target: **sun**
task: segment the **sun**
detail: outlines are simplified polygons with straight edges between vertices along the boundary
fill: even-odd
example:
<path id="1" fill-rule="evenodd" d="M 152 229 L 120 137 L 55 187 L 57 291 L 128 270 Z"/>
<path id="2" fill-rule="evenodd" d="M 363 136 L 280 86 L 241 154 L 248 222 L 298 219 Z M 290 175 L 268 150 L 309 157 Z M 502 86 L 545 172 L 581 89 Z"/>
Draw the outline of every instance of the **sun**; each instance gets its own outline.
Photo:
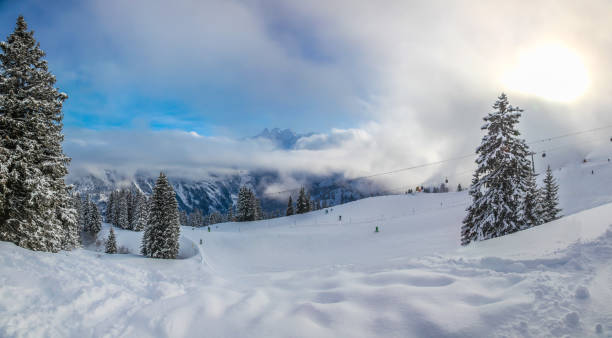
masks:
<path id="1" fill-rule="evenodd" d="M 517 62 L 504 76 L 502 81 L 505 87 L 510 90 L 532 95 L 554 101 L 567 102 L 573 101 L 584 95 L 589 86 L 589 75 L 586 67 L 578 54 L 571 49 L 561 44 L 545 44 L 525 51 L 519 55 Z"/>

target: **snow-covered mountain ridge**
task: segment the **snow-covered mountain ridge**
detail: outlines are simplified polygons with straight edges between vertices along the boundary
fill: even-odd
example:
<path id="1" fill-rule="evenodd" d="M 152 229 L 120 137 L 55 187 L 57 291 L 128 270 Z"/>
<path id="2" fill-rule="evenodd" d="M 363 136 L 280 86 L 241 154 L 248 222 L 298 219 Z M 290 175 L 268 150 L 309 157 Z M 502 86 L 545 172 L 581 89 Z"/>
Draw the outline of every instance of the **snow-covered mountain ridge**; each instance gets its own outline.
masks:
<path id="1" fill-rule="evenodd" d="M 279 213 L 283 214 L 287 204 L 288 192 L 281 195 L 267 193 L 268 186 L 280 182 L 281 178 L 278 174 L 271 172 L 244 172 L 234 175 L 221 175 L 200 179 L 196 179 L 170 175 L 169 180 L 175 191 L 180 210 L 190 212 L 197 208 L 201 210 L 206 214 L 217 211 L 224 214 L 235 203 L 241 185 L 246 185 L 254 189 L 257 195 L 262 201 L 262 207 L 264 211 L 275 214 Z M 156 175 L 139 172 L 132 176 L 123 175 L 113 170 L 105 170 L 103 175 L 88 174 L 78 176 L 72 175 L 67 182 L 73 185 L 73 191 L 83 196 L 87 195 L 104 210 L 110 191 L 121 188 L 129 188 L 139 190 L 147 195 L 151 193 L 156 179 Z M 375 184 L 364 185 L 359 182 L 348 182 L 339 174 L 331 174 L 325 177 L 309 175 L 301 175 L 301 179 L 309 190 L 313 199 L 323 202 L 327 205 L 336 205 L 370 196 L 380 191 Z M 295 199 L 298 191 L 290 192 Z"/>

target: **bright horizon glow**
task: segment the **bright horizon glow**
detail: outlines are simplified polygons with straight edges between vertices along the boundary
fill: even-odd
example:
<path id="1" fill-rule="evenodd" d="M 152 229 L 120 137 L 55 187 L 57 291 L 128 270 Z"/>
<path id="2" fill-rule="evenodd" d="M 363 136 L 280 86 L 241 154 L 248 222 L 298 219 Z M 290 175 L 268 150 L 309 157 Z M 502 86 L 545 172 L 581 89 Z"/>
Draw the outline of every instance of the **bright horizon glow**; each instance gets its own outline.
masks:
<path id="1" fill-rule="evenodd" d="M 577 53 L 564 45 L 556 44 L 548 44 L 536 47 L 521 53 L 515 66 L 504 75 L 503 84 L 510 90 L 541 97 L 552 101 L 569 102 L 573 101 L 584 95 L 589 86 L 589 78 L 587 69 Z"/>

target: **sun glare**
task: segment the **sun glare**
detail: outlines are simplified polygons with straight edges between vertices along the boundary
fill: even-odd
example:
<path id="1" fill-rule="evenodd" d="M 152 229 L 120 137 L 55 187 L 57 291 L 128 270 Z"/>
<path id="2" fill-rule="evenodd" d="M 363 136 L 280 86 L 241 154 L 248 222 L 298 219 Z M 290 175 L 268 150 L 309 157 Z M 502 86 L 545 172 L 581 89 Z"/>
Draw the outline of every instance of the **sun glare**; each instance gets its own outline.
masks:
<path id="1" fill-rule="evenodd" d="M 566 102 L 573 101 L 580 97 L 587 91 L 589 84 L 588 71 L 578 54 L 566 46 L 555 44 L 537 46 L 520 54 L 516 64 L 503 78 L 504 85 L 510 90 L 541 97 L 549 100 Z"/>

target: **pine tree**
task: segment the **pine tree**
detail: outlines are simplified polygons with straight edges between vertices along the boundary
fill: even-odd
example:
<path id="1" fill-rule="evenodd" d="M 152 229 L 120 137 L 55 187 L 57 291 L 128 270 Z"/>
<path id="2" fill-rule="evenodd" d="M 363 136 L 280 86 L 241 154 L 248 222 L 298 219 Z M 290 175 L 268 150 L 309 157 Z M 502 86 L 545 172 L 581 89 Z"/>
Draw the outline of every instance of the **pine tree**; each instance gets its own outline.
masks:
<path id="1" fill-rule="evenodd" d="M 523 205 L 523 220 L 524 218 L 523 227 L 527 228 L 539 225 L 543 223 L 542 218 L 543 215 L 542 211 L 541 202 L 540 191 L 537 186 L 536 179 L 536 175 L 532 173 L 529 177 L 527 184 L 527 190 L 524 198 Z"/>
<path id="2" fill-rule="evenodd" d="M 84 223 L 83 214 L 83 202 L 79 194 L 78 193 L 73 196 L 72 201 L 73 199 L 73 207 L 76 211 L 76 215 L 77 223 L 80 228 L 82 228 Z"/>
<path id="3" fill-rule="evenodd" d="M 123 190 L 119 190 L 115 192 L 115 196 L 113 208 L 113 217 L 112 224 L 115 226 L 120 227 L 121 208 L 124 192 Z"/>
<path id="4" fill-rule="evenodd" d="M 151 199 L 151 203 L 149 224 L 146 228 L 143 237 L 141 249 L 143 255 L 155 258 L 173 259 L 177 257 L 179 249 L 179 242 L 180 228 L 178 210 L 178 205 L 174 190 L 163 173 L 162 172 L 156 182 Z"/>
<path id="5" fill-rule="evenodd" d="M 110 254 L 116 254 L 117 252 L 117 245 L 114 231 L 112 226 L 111 226 L 108 238 L 106 242 L 106 244 L 105 253 Z"/>
<path id="6" fill-rule="evenodd" d="M 136 219 L 132 229 L 135 231 L 141 231 L 146 228 L 149 216 L 149 211 L 148 209 L 149 205 L 146 196 L 140 193 L 136 209 Z"/>
<path id="7" fill-rule="evenodd" d="M 113 222 L 113 217 L 114 213 L 113 209 L 115 200 L 115 191 L 112 191 L 109 196 L 106 206 L 105 217 L 105 221 L 112 224 Z"/>
<path id="8" fill-rule="evenodd" d="M 117 226 L 122 229 L 130 229 L 129 225 L 128 212 L 128 196 L 127 192 L 123 192 L 125 193 L 121 194 L 120 198 L 118 202 L 118 221 Z"/>
<path id="9" fill-rule="evenodd" d="M 459 192 L 463 191 L 463 189 L 460 183 L 459 183 L 457 187 L 457 192 Z"/>
<path id="10" fill-rule="evenodd" d="M 0 43 L 1 50 L 0 59 L 0 240 L 12 242 L 22 247 L 34 250 L 56 252 L 62 249 L 68 250 L 78 246 L 78 223 L 76 210 L 72 206 L 69 190 L 64 181 L 70 159 L 63 152 L 61 144 L 63 140 L 62 129 L 62 105 L 67 96 L 54 87 L 56 79 L 48 70 L 47 62 L 43 59 L 45 55 L 34 38 L 32 31 L 27 32 L 27 25 L 23 17 L 19 16 L 14 32 L 7 37 L 7 41 Z"/>
<path id="11" fill-rule="evenodd" d="M 90 201 L 89 210 L 89 216 L 90 220 L 89 221 L 88 230 L 91 234 L 96 235 L 101 229 L 101 218 L 100 213 L 96 204 L 92 201 Z"/>
<path id="12" fill-rule="evenodd" d="M 227 213 L 227 222 L 233 222 L 234 220 L 233 210 L 233 206 L 230 206 Z"/>
<path id="13" fill-rule="evenodd" d="M 257 220 L 259 216 L 257 212 L 257 199 L 254 193 L 251 189 L 248 189 L 248 213 L 247 220 L 249 221 L 253 221 Z"/>
<path id="14" fill-rule="evenodd" d="M 311 198 L 310 193 L 309 191 L 306 191 L 306 197 L 305 195 L 306 201 L 306 212 L 309 212 L 313 210 L 312 202 Z"/>
<path id="15" fill-rule="evenodd" d="M 476 241 L 478 238 L 478 234 L 477 229 L 474 225 L 477 219 L 476 216 L 482 215 L 483 209 L 483 205 L 475 203 L 475 201 L 480 201 L 482 197 L 482 191 L 479 184 L 478 179 L 478 174 L 474 172 L 473 176 L 469 191 L 469 194 L 472 198 L 473 203 L 467 208 L 467 214 L 464 220 L 461 230 L 461 244 L 466 245 L 473 241 Z"/>
<path id="16" fill-rule="evenodd" d="M 218 212 L 217 211 L 212 213 L 208 216 L 208 224 L 211 225 L 221 223 L 223 220 L 222 215 Z"/>
<path id="17" fill-rule="evenodd" d="M 306 196 L 305 190 L 303 186 L 299 191 L 298 198 L 296 204 L 296 213 L 298 214 L 302 214 L 308 212 L 309 206 L 309 202 Z"/>
<path id="18" fill-rule="evenodd" d="M 561 217 L 561 210 L 558 206 L 558 190 L 559 188 L 553 175 L 549 165 L 547 168 L 545 177 L 543 181 L 544 185 L 543 190 L 541 194 L 542 200 L 542 222 L 546 223 L 557 219 Z"/>
<path id="19" fill-rule="evenodd" d="M 256 198 L 254 198 L 255 210 L 255 220 L 262 220 L 264 219 L 264 215 L 262 210 L 261 201 L 260 199 Z"/>
<path id="20" fill-rule="evenodd" d="M 238 222 L 250 221 L 254 221 L 256 212 L 255 210 L 254 199 L 254 195 L 251 189 L 244 186 L 240 188 L 238 197 L 237 206 L 237 213 L 236 217 Z"/>
<path id="21" fill-rule="evenodd" d="M 127 215 L 128 229 L 132 230 L 134 225 L 135 225 L 136 213 L 136 206 L 138 198 L 138 192 L 134 190 L 128 190 L 127 193 L 126 197 L 127 203 Z"/>
<path id="22" fill-rule="evenodd" d="M 202 227 L 204 224 L 204 218 L 201 210 L 197 208 L 195 208 L 191 214 L 190 213 L 189 218 L 188 225 L 194 227 Z"/>
<path id="23" fill-rule="evenodd" d="M 91 202 L 88 194 L 82 204 L 82 221 L 81 230 L 85 232 L 90 232 L 91 220 L 91 209 L 90 211 Z"/>
<path id="24" fill-rule="evenodd" d="M 286 210 L 286 216 L 290 216 L 294 214 L 294 210 L 293 205 L 292 198 L 293 197 L 289 196 L 287 209 Z"/>
<path id="25" fill-rule="evenodd" d="M 181 225 L 186 226 L 188 225 L 188 219 L 186 211 L 182 210 L 179 213 L 179 221 Z"/>
<path id="26" fill-rule="evenodd" d="M 516 127 L 521 115 L 521 109 L 510 105 L 505 94 L 502 93 L 492 107 L 496 110 L 484 118 L 485 123 L 481 129 L 487 130 L 487 134 L 483 137 L 481 145 L 475 150 L 478 155 L 474 181 L 470 191 L 472 198 L 472 205 L 467 209 L 468 214 L 464 220 L 464 224 L 462 228 L 462 244 L 466 244 L 474 240 L 483 240 L 500 236 L 520 230 L 523 226 L 524 220 L 522 206 L 531 169 L 527 156 L 529 152 L 525 141 L 519 138 L 520 134 Z"/>

